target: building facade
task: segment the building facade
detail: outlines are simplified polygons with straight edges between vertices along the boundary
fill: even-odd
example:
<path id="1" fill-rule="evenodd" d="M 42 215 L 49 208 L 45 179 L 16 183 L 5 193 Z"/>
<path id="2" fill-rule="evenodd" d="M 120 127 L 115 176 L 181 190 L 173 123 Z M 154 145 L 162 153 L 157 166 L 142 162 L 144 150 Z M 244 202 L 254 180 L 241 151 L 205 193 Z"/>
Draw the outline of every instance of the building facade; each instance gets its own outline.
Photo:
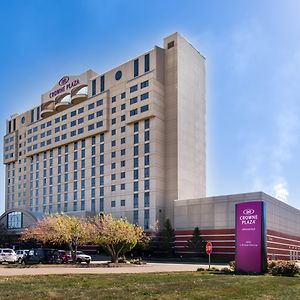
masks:
<path id="1" fill-rule="evenodd" d="M 111 213 L 116 217 L 126 217 L 130 222 L 138 224 L 149 230 L 158 222 L 166 218 L 174 219 L 174 200 L 201 197 L 205 197 L 205 58 L 177 33 L 164 38 L 163 48 L 156 46 L 151 50 L 107 72 L 100 74 L 90 70 L 78 76 L 63 76 L 51 90 L 41 95 L 41 103 L 34 108 L 23 113 L 12 115 L 6 124 L 6 134 L 4 138 L 4 161 L 6 168 L 5 222 L 9 228 L 21 228 L 28 225 L 24 220 L 24 213 L 32 215 L 32 219 L 51 213 L 62 212 L 80 216 L 94 214 L 101 212 Z"/>

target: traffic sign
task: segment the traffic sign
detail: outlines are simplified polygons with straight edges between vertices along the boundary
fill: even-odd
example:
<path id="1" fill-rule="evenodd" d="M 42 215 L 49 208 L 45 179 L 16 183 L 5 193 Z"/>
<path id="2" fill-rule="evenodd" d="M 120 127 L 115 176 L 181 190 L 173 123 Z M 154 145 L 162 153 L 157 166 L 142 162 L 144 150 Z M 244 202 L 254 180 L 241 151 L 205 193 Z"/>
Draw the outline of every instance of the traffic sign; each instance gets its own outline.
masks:
<path id="1" fill-rule="evenodd" d="M 213 246 L 211 242 L 207 242 L 206 247 L 206 252 L 208 255 L 212 254 Z"/>

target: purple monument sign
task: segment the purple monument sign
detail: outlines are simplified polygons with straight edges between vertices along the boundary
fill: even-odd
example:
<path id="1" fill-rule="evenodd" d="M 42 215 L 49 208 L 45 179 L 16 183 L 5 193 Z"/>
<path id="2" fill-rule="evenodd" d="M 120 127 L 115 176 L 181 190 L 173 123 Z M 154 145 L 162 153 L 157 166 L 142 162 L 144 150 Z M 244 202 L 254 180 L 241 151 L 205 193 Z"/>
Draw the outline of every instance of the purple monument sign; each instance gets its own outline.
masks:
<path id="1" fill-rule="evenodd" d="M 240 272 L 263 273 L 266 268 L 266 247 L 265 204 L 263 201 L 257 201 L 253 202 L 245 202 L 236 204 L 236 228 L 235 245 L 236 243 L 235 252 L 236 270 Z"/>

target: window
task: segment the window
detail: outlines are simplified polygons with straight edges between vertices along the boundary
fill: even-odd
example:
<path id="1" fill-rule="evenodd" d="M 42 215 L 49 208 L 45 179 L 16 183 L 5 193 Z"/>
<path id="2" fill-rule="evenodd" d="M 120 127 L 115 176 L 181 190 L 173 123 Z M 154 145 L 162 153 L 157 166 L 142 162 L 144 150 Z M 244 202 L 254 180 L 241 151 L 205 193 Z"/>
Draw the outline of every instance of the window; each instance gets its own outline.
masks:
<path id="1" fill-rule="evenodd" d="M 144 207 L 149 207 L 150 203 L 150 193 L 149 192 L 145 192 L 144 195 Z"/>
<path id="2" fill-rule="evenodd" d="M 41 124 L 41 129 L 44 129 L 45 127 L 45 123 Z"/>
<path id="3" fill-rule="evenodd" d="M 150 131 L 146 131 L 144 134 L 144 140 L 145 142 L 150 140 Z"/>
<path id="4" fill-rule="evenodd" d="M 137 77 L 139 74 L 139 61 L 140 60 L 136 59 L 134 61 L 134 77 Z"/>
<path id="5" fill-rule="evenodd" d="M 142 113 L 149 110 L 149 105 L 144 105 L 146 106 L 142 106 L 141 109 L 141 113 Z"/>
<path id="6" fill-rule="evenodd" d="M 126 108 L 126 104 L 125 103 L 121 105 L 121 110 L 125 110 Z"/>
<path id="7" fill-rule="evenodd" d="M 66 120 L 67 118 L 67 114 L 64 114 L 62 117 L 62 121 Z"/>
<path id="8" fill-rule="evenodd" d="M 112 114 L 116 113 L 116 107 L 112 107 L 111 112 Z"/>
<path id="9" fill-rule="evenodd" d="M 150 121 L 151 120 L 147 119 L 144 121 L 144 129 L 149 129 L 150 127 Z"/>
<path id="10" fill-rule="evenodd" d="M 134 193 L 135 192 L 137 192 L 139 188 L 138 187 L 138 181 L 135 181 L 133 184 Z"/>
<path id="11" fill-rule="evenodd" d="M 79 130 L 78 128 L 78 134 L 82 134 L 84 132 L 84 128 L 80 128 Z"/>
<path id="12" fill-rule="evenodd" d="M 116 129 L 113 129 L 111 132 L 112 135 L 116 135 Z"/>
<path id="13" fill-rule="evenodd" d="M 121 93 L 121 99 L 127 98 L 126 97 L 126 92 L 122 92 L 124 93 Z"/>
<path id="14" fill-rule="evenodd" d="M 138 102 L 138 98 L 136 97 L 132 98 L 130 100 L 130 105 L 134 104 Z"/>
<path id="15" fill-rule="evenodd" d="M 115 180 L 116 178 L 116 174 L 111 174 L 111 180 Z"/>
<path id="16" fill-rule="evenodd" d="M 47 127 L 51 126 L 52 124 L 52 122 L 50 121 L 47 122 Z"/>
<path id="17" fill-rule="evenodd" d="M 135 122 L 134 125 L 134 132 L 138 132 L 139 130 L 139 126 L 138 122 Z"/>
<path id="18" fill-rule="evenodd" d="M 72 137 L 76 135 L 76 130 L 72 131 L 71 130 L 70 136 Z"/>
<path id="19" fill-rule="evenodd" d="M 111 143 L 112 148 L 113 147 L 116 146 L 116 141 L 114 139 Z"/>
<path id="20" fill-rule="evenodd" d="M 55 137 L 55 142 L 59 142 L 60 140 L 60 136 L 56 136 L 58 137 Z"/>
<path id="21" fill-rule="evenodd" d="M 60 131 L 60 127 L 59 126 L 55 128 L 55 133 L 59 132 Z"/>
<path id="22" fill-rule="evenodd" d="M 139 142 L 139 135 L 138 134 L 134 134 L 134 144 L 138 144 Z"/>
<path id="23" fill-rule="evenodd" d="M 95 78 L 92 82 L 92 96 L 96 95 L 96 80 Z"/>
<path id="24" fill-rule="evenodd" d="M 125 167 L 126 163 L 125 160 L 122 160 L 121 163 L 121 167 Z"/>
<path id="25" fill-rule="evenodd" d="M 96 116 L 99 117 L 103 115 L 103 111 L 101 110 L 99 111 L 97 111 Z"/>
<path id="26" fill-rule="evenodd" d="M 120 206 L 123 207 L 125 206 L 125 200 L 123 198 L 120 203 Z"/>
<path id="27" fill-rule="evenodd" d="M 65 140 L 67 138 L 67 134 L 63 134 L 61 138 L 63 140 Z M 47 143 L 48 145 L 48 140 Z"/>
<path id="28" fill-rule="evenodd" d="M 102 198 L 100 198 L 99 207 L 100 212 L 103 212 L 104 210 L 104 199 Z"/>
<path id="29" fill-rule="evenodd" d="M 82 107 L 78 109 L 78 114 L 80 114 L 84 112 L 84 107 Z"/>
<path id="30" fill-rule="evenodd" d="M 133 201 L 134 199 L 133 204 L 134 208 L 138 208 L 138 194 L 136 193 L 135 192 L 134 197 Z"/>
<path id="31" fill-rule="evenodd" d="M 150 164 L 150 159 L 149 155 L 146 155 L 144 158 L 144 165 L 147 166 Z"/>
<path id="32" fill-rule="evenodd" d="M 146 178 L 150 177 L 150 169 L 151 168 L 147 167 L 144 169 L 144 177 Z"/>
<path id="33" fill-rule="evenodd" d="M 103 121 L 98 121 L 96 124 L 97 129 L 98 128 L 103 126 Z"/>
<path id="34" fill-rule="evenodd" d="M 121 139 L 121 144 L 125 144 L 126 142 L 126 138 L 124 137 L 122 138 Z"/>
<path id="35" fill-rule="evenodd" d="M 134 180 L 137 180 L 139 177 L 139 173 L 138 169 L 135 169 L 134 172 Z"/>
<path id="36" fill-rule="evenodd" d="M 97 106 L 103 105 L 103 99 L 99 99 L 101 100 L 97 100 L 96 105 Z"/>
<path id="37" fill-rule="evenodd" d="M 149 209 L 145 209 L 144 212 L 144 228 L 145 230 L 149 229 Z"/>
<path id="38" fill-rule="evenodd" d="M 59 123 L 60 121 L 60 117 L 56 117 L 58 118 L 55 118 L 55 123 Z"/>
<path id="39" fill-rule="evenodd" d="M 90 124 L 89 126 L 88 124 L 88 131 L 94 130 L 94 124 Z"/>
<path id="40" fill-rule="evenodd" d="M 116 96 L 113 96 L 111 99 L 112 103 L 116 102 Z"/>
<path id="41" fill-rule="evenodd" d="M 126 132 L 126 128 L 127 127 L 123 126 L 121 128 L 121 133 L 122 133 Z"/>
<path id="42" fill-rule="evenodd" d="M 94 103 L 90 103 L 88 106 L 88 110 L 90 110 L 94 108 Z"/>
<path id="43" fill-rule="evenodd" d="M 76 115 L 76 110 L 72 111 L 70 115 L 71 115 L 71 117 L 77 116 Z"/>
<path id="44" fill-rule="evenodd" d="M 136 156 L 136 158 L 134 158 L 134 168 L 137 168 L 139 165 L 139 160 Z"/>
<path id="45" fill-rule="evenodd" d="M 8 214 L 7 219 L 7 226 L 9 229 L 22 228 L 23 218 L 23 214 L 20 212 L 12 212 Z"/>
<path id="46" fill-rule="evenodd" d="M 112 163 L 111 164 L 111 169 L 115 169 L 116 167 L 116 163 L 114 162 Z"/>
<path id="47" fill-rule="evenodd" d="M 148 80 L 143 82 L 140 84 L 141 89 L 142 89 L 149 86 L 149 81 Z"/>
<path id="48" fill-rule="evenodd" d="M 88 120 L 90 120 L 94 119 L 94 113 L 88 115 Z"/>
<path id="49" fill-rule="evenodd" d="M 116 191 L 116 186 L 114 185 L 111 186 L 111 191 Z"/>
<path id="50" fill-rule="evenodd" d="M 76 120 L 72 121 L 71 122 L 71 127 L 77 126 L 76 125 Z"/>
<path id="51" fill-rule="evenodd" d="M 144 145 L 144 153 L 149 153 L 150 149 L 150 144 L 148 143 Z"/>
<path id="52" fill-rule="evenodd" d="M 126 149 L 121 149 L 121 156 L 125 155 L 126 153 Z"/>
<path id="53" fill-rule="evenodd" d="M 150 179 L 149 181 L 148 179 L 144 181 L 144 189 L 146 190 L 150 189 Z"/>
<path id="54" fill-rule="evenodd" d="M 113 118 L 111 122 L 113 126 L 115 123 L 116 125 L 116 118 Z"/>
<path id="55" fill-rule="evenodd" d="M 114 200 L 111 201 L 111 206 L 112 208 L 116 207 L 116 201 Z"/>
<path id="56" fill-rule="evenodd" d="M 148 99 L 149 97 L 149 93 L 148 92 L 141 95 L 141 99 L 142 101 Z"/>
<path id="57" fill-rule="evenodd" d="M 105 89 L 105 78 L 103 74 L 100 78 L 100 92 L 103 92 Z"/>
<path id="58" fill-rule="evenodd" d="M 131 86 L 130 89 L 130 93 L 132 93 L 136 91 L 137 91 L 138 87 L 137 85 L 133 85 L 135 86 Z"/>
<path id="59" fill-rule="evenodd" d="M 116 157 L 116 152 L 114 151 L 112 152 L 111 153 L 111 157 L 114 158 Z"/>
<path id="60" fill-rule="evenodd" d="M 139 146 L 134 146 L 134 147 L 133 151 L 134 149 L 133 153 L 134 151 L 134 156 L 137 156 L 139 153 Z"/>
<path id="61" fill-rule="evenodd" d="M 145 63 L 144 67 L 144 71 L 147 72 L 150 70 L 150 55 L 149 53 L 145 55 L 144 58 L 144 63 Z"/>
<path id="62" fill-rule="evenodd" d="M 65 124 L 64 123 L 61 127 L 62 131 L 63 130 L 67 129 L 67 125 Z"/>
<path id="63" fill-rule="evenodd" d="M 121 172 L 120 176 L 122 180 L 123 179 L 126 177 L 126 173 L 125 172 Z"/>
<path id="64" fill-rule="evenodd" d="M 174 41 L 172 41 L 168 43 L 167 48 L 169 49 L 174 47 Z"/>
<path id="65" fill-rule="evenodd" d="M 138 111 L 139 110 L 135 109 L 130 111 L 130 116 L 132 116 L 137 115 Z"/>

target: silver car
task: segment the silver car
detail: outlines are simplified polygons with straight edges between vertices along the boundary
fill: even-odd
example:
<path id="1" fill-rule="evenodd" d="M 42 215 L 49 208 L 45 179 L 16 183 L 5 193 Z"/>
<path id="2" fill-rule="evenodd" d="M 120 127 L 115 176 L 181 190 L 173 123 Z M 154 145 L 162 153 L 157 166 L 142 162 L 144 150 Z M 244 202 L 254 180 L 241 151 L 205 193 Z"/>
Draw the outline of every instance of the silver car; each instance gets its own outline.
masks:
<path id="1" fill-rule="evenodd" d="M 28 254 L 29 250 L 17 250 L 16 253 L 17 256 L 17 260 L 20 264 L 24 256 Z"/>
<path id="2" fill-rule="evenodd" d="M 0 248 L 0 263 L 6 262 L 10 263 L 14 263 L 17 262 L 17 256 L 14 250 L 9 248 Z"/>

